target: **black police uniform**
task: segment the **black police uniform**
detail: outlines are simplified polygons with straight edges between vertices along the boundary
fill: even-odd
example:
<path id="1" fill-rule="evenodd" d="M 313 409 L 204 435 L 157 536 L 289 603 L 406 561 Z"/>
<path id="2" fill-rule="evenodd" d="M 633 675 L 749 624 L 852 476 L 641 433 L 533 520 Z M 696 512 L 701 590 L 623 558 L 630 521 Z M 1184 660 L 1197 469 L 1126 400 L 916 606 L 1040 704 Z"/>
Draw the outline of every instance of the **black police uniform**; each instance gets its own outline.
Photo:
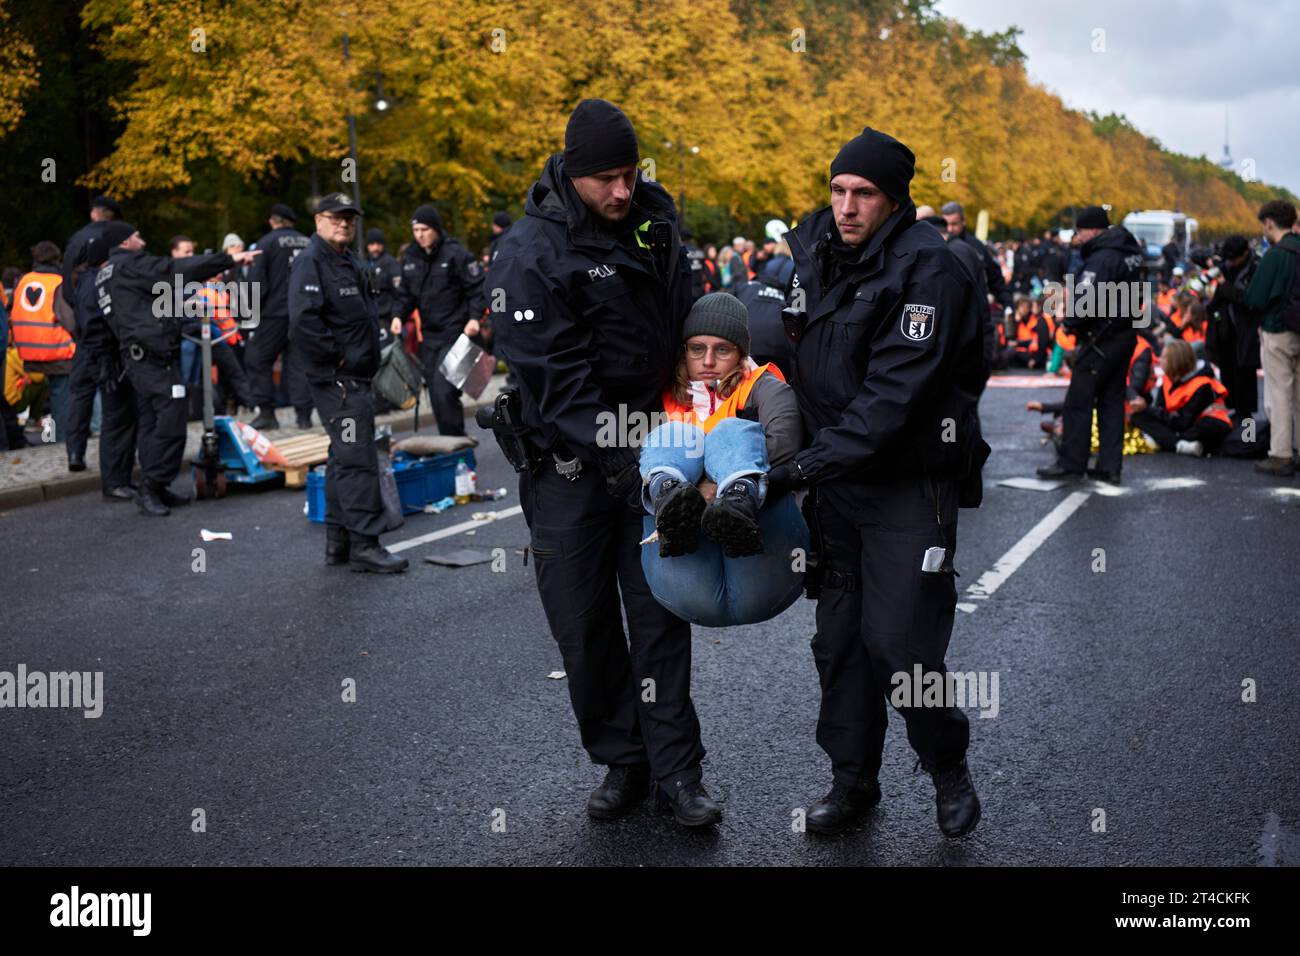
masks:
<path id="1" fill-rule="evenodd" d="M 1006 284 L 999 264 L 987 244 L 982 241 L 967 229 L 963 228 L 962 232 L 952 237 L 952 241 L 964 243 L 978 254 L 982 263 L 986 290 L 1004 308 L 1012 304 L 1012 295 Z"/>
<path id="2" fill-rule="evenodd" d="M 185 449 L 188 403 L 180 369 L 181 318 L 171 292 L 178 277 L 182 284 L 205 281 L 232 266 L 232 257 L 223 252 L 177 259 L 116 247 L 95 278 L 98 303 L 120 345 L 122 362 L 136 395 L 138 415 L 138 450 L 145 489 L 160 497 L 178 474 Z M 160 294 L 155 292 L 156 283 L 167 289 Z"/>
<path id="3" fill-rule="evenodd" d="M 444 435 L 465 435 L 465 428 L 461 392 L 445 379 L 438 370 L 444 357 L 469 320 L 483 317 L 485 306 L 482 294 L 484 271 L 481 263 L 455 239 L 448 236 L 439 220 L 435 226 L 440 238 L 428 252 L 413 241 L 407 248 L 402 267 L 401 306 L 397 314 L 406 319 L 418 307 L 422 334 L 420 354 L 430 398 L 439 432 Z"/>
<path id="4" fill-rule="evenodd" d="M 613 766 L 648 765 L 653 776 L 668 790 L 700 779 L 704 749 L 690 693 L 690 626 L 653 599 L 641 568 L 642 512 L 608 492 L 605 479 L 636 465 L 636 453 L 627 447 L 601 447 L 597 438 L 602 416 L 661 410 L 661 392 L 672 379 L 691 293 L 689 265 L 677 239 L 673 201 L 658 183 L 638 181 L 624 231 L 616 235 L 601 230 L 565 175 L 563 154 L 552 156 L 527 198 L 526 213 L 499 242 L 492 266 L 492 287 L 504 290 L 504 311 L 492 313 L 499 346 L 519 381 L 524 419 L 546 454 L 520 480 L 521 503 L 531 532 L 531 550 L 542 603 L 564 662 L 582 742 L 594 763 Z M 582 462 L 574 481 L 560 475 L 555 457 Z M 658 234 L 663 252 L 656 258 L 635 239 Z M 653 701 L 643 691 L 646 679 L 655 681 Z M 621 609 L 627 611 L 628 639 L 623 634 Z"/>
<path id="5" fill-rule="evenodd" d="M 374 438 L 376 404 L 369 383 L 379 369 L 379 314 L 369 287 L 367 271 L 350 248 L 338 253 L 319 235 L 314 235 L 292 266 L 288 299 L 291 347 L 299 355 L 315 406 L 330 438 L 325 485 L 327 526 L 333 532 L 345 527 L 354 541 L 374 539 L 387 530 Z"/>
<path id="6" fill-rule="evenodd" d="M 101 261 L 77 275 L 75 282 L 75 310 L 79 332 L 71 382 L 67 430 L 68 453 L 83 457 L 88 443 L 94 396 L 97 391 L 101 394 L 102 418 L 99 440 L 99 463 L 103 491 L 107 493 L 130 486 L 136 452 L 137 430 L 136 395 L 121 366 L 120 347 L 101 310 L 96 289 L 96 277 Z"/>
<path id="7" fill-rule="evenodd" d="M 782 316 L 787 303 L 784 287 L 779 275 L 765 272 L 755 280 L 747 283 L 736 290 L 736 296 L 747 307 L 751 344 L 751 353 L 756 363 L 775 363 L 788 382 L 794 377 L 794 344 L 787 333 Z"/>
<path id="8" fill-rule="evenodd" d="M 289 342 L 289 271 L 294 258 L 308 245 L 308 238 L 293 228 L 285 226 L 273 229 L 258 240 L 253 247 L 263 253 L 250 264 L 247 279 L 259 283 L 259 324 L 249 332 L 244 350 L 245 370 L 252 399 L 262 412 L 273 412 L 275 405 L 273 366 L 277 356 L 283 355 L 282 375 L 287 382 L 290 400 L 299 418 L 310 415 L 313 402 L 302 371 L 294 360 Z"/>
<path id="9" fill-rule="evenodd" d="M 72 235 L 65 246 L 61 272 L 63 278 L 62 293 L 68 305 L 75 306 L 76 292 L 76 268 L 86 263 L 87 247 L 92 239 L 100 237 L 108 221 L 96 221 L 92 220 Z"/>
<path id="10" fill-rule="evenodd" d="M 1114 225 L 1082 246 L 1083 264 L 1073 292 L 1076 306 L 1089 283 L 1096 288 L 1094 317 L 1065 317 L 1066 329 L 1079 335 L 1073 368 L 1063 407 L 1063 433 L 1058 453 L 1058 467 L 1073 474 L 1084 474 L 1089 458 L 1093 409 L 1097 412 L 1099 443 L 1096 471 L 1118 478 L 1122 467 L 1127 371 L 1136 343 L 1135 321 L 1142 321 L 1140 311 L 1119 315 L 1107 315 L 1110 283 L 1125 283 L 1125 300 L 1131 302 L 1141 276 L 1143 253 L 1139 241 L 1124 227 Z"/>
<path id="11" fill-rule="evenodd" d="M 787 235 L 796 265 L 795 288 L 804 290 L 806 306 L 797 348 L 796 390 L 812 444 L 794 458 L 797 472 L 814 487 L 816 517 L 821 529 L 824 568 L 812 647 L 823 691 L 816 739 L 831 758 L 835 780 L 848 787 L 870 787 L 880 768 L 893 674 L 943 670 L 957 603 L 954 572 L 959 484 L 987 456 L 975 412 L 982 374 L 982 306 L 976 287 L 931 225 L 915 222 L 915 209 L 909 199 L 857 251 L 840 243 L 830 208 L 820 210 Z M 946 771 L 963 761 L 969 734 L 966 716 L 954 707 L 901 707 L 910 743 L 929 772 Z M 942 571 L 922 571 L 923 557 L 929 548 L 943 548 Z"/>
<path id="12" fill-rule="evenodd" d="M 385 251 L 375 258 L 367 258 L 366 267 L 381 326 L 386 327 L 391 324 L 391 319 L 401 313 L 400 293 L 402 274 L 402 267 L 392 255 Z"/>

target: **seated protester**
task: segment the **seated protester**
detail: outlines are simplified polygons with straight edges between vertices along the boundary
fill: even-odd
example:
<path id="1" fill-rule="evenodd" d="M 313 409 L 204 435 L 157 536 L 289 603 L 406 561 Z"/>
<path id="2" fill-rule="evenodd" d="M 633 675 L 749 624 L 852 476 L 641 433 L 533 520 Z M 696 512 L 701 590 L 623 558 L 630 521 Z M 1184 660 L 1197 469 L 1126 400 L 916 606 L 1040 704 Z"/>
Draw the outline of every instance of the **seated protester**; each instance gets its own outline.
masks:
<path id="1" fill-rule="evenodd" d="M 683 326 L 684 345 L 674 383 L 663 394 L 666 422 L 647 435 L 640 457 L 647 540 L 657 533 L 659 549 L 644 548 L 641 562 L 652 593 L 659 602 L 682 618 L 703 626 L 727 626 L 768 620 L 788 608 L 801 593 L 803 574 L 791 557 L 795 549 L 808 549 L 810 535 L 792 493 L 766 500 L 766 475 L 771 466 L 789 461 L 802 447 L 802 423 L 796 397 L 775 365 L 758 366 L 749 358 L 750 340 L 745 305 L 726 293 L 709 293 L 694 304 Z"/>
<path id="2" fill-rule="evenodd" d="M 1224 401 L 1227 390 L 1213 375 L 1211 367 L 1204 361 L 1196 358 L 1191 345 L 1182 341 L 1172 341 L 1165 346 L 1160 359 L 1165 375 L 1152 407 L 1136 411 L 1131 416 L 1132 423 L 1143 431 L 1163 450 L 1199 457 L 1216 448 L 1231 431 L 1232 423 Z"/>
<path id="3" fill-rule="evenodd" d="M 1196 301 L 1196 297 L 1189 291 L 1180 291 L 1175 295 L 1173 309 L 1167 313 L 1167 334 L 1175 338 L 1182 338 L 1182 330 L 1188 321 L 1191 308 Z"/>
<path id="4" fill-rule="evenodd" d="M 1207 317 L 1207 311 L 1204 305 L 1195 300 L 1188 308 L 1185 318 L 1178 332 L 1174 333 L 1178 338 L 1192 346 L 1194 353 L 1198 359 L 1204 357 L 1206 339 Z"/>
<path id="5" fill-rule="evenodd" d="M 1048 317 L 1042 314 L 1039 304 L 1036 300 L 1021 299 L 1027 308 L 1019 309 L 1016 316 L 1014 352 L 1011 358 L 1012 363 L 1032 369 L 1045 366 L 1052 350 L 1053 325 Z"/>
<path id="6" fill-rule="evenodd" d="M 1068 332 L 1058 316 L 1053 335 L 1053 344 L 1046 368 L 1048 374 L 1068 376 L 1072 367 L 1077 344 L 1077 336 Z"/>
<path id="7" fill-rule="evenodd" d="M 1159 362 L 1151 341 L 1139 330 L 1129 365 L 1126 378 L 1126 395 L 1129 412 L 1151 406 L 1156 380 L 1155 370 Z M 1133 406 L 1139 397 L 1142 401 L 1138 409 Z"/>

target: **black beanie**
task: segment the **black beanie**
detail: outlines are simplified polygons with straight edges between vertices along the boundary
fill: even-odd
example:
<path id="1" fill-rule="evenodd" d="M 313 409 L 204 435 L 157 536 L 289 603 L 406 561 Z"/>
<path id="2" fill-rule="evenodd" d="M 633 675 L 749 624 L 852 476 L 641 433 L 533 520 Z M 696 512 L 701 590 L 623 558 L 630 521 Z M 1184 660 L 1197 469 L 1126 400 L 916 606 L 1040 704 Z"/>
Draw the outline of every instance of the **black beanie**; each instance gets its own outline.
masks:
<path id="1" fill-rule="evenodd" d="M 831 180 L 841 173 L 850 173 L 867 178 L 891 198 L 901 203 L 909 199 L 909 185 L 914 175 L 915 157 L 911 149 L 892 137 L 868 127 L 844 145 L 831 164 L 830 171 Z"/>
<path id="2" fill-rule="evenodd" d="M 585 99 L 579 103 L 571 115 L 566 128 L 564 158 L 565 175 L 579 177 L 595 174 L 605 170 L 637 164 L 640 155 L 635 131 L 626 115 L 615 105 L 604 99 Z"/>
<path id="3" fill-rule="evenodd" d="M 422 224 L 436 229 L 440 235 L 445 232 L 440 216 L 436 208 L 430 204 L 423 204 L 417 208 L 412 216 L 411 225 Z"/>
<path id="4" fill-rule="evenodd" d="M 109 250 L 119 246 L 137 232 L 137 228 L 132 224 L 114 220 L 105 223 L 100 234 L 104 239 Z"/>
<path id="5" fill-rule="evenodd" d="M 707 293 L 694 303 L 684 323 L 682 336 L 683 342 L 696 335 L 711 335 L 731 341 L 749 354 L 751 341 L 748 326 L 748 308 L 734 296 L 724 292 Z"/>
<path id="6" fill-rule="evenodd" d="M 88 238 L 85 247 L 85 262 L 89 267 L 96 268 L 102 265 L 107 259 L 110 249 L 102 233 Z"/>
<path id="7" fill-rule="evenodd" d="M 1080 212 L 1076 219 L 1076 229 L 1108 229 L 1110 225 L 1108 215 L 1105 209 L 1099 206 L 1089 206 Z"/>
<path id="8" fill-rule="evenodd" d="M 1249 245 L 1245 237 L 1239 234 L 1231 234 L 1223 239 L 1220 249 L 1220 254 L 1223 258 L 1230 259 L 1234 259 L 1249 250 Z"/>
<path id="9" fill-rule="evenodd" d="M 502 211 L 496 213 L 493 218 L 493 223 L 503 229 L 508 229 L 512 224 L 512 219 L 507 212 Z"/>
<path id="10" fill-rule="evenodd" d="M 366 232 L 365 239 L 367 244 L 377 243 L 382 245 L 386 243 L 385 237 L 383 231 L 377 228 L 371 228 Z"/>

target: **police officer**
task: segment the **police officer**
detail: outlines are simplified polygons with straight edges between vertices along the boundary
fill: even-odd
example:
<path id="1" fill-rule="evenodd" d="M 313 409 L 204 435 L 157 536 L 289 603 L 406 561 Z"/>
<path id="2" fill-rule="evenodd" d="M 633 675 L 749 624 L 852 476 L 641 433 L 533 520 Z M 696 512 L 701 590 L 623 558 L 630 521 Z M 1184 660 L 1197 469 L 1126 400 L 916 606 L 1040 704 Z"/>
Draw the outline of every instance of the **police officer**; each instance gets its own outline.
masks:
<path id="1" fill-rule="evenodd" d="M 296 215 L 286 204 L 276 203 L 271 207 L 268 225 L 272 228 L 253 245 L 265 254 L 249 269 L 248 280 L 258 283 L 260 323 L 250 332 L 244 352 L 246 373 L 253 400 L 258 404 L 258 414 L 250 423 L 256 430 L 278 429 L 273 373 L 275 358 L 282 356 L 282 377 L 287 383 L 291 402 L 295 410 L 297 428 L 311 427 L 311 397 L 301 369 L 295 364 L 289 344 L 288 295 L 290 266 L 296 255 L 308 245 L 309 239 L 295 229 Z"/>
<path id="2" fill-rule="evenodd" d="M 693 241 L 693 233 L 687 228 L 683 227 L 680 231 L 682 246 L 690 265 L 691 273 L 691 290 L 692 302 L 702 298 L 709 290 L 709 277 L 705 262 L 706 255 Z"/>
<path id="3" fill-rule="evenodd" d="M 176 284 L 200 283 L 235 265 L 255 261 L 259 252 L 245 252 L 232 256 L 223 252 L 177 259 L 145 253 L 145 241 L 132 225 L 115 223 L 108 231 L 110 239 L 131 231 L 110 253 L 107 263 L 95 276 L 98 304 L 117 337 L 127 375 L 136 394 L 138 417 L 138 451 L 143 477 L 136 501 L 142 515 L 167 516 L 170 507 L 189 503 L 189 499 L 174 494 L 168 489 L 180 470 L 186 442 L 188 404 L 180 366 L 182 297 L 175 294 Z"/>
<path id="4" fill-rule="evenodd" d="M 878 781 L 890 699 L 906 722 L 909 741 L 935 782 L 938 823 L 945 835 L 958 836 L 973 829 L 981 812 L 966 766 L 968 719 L 949 701 L 923 707 L 920 686 L 908 700 L 895 697 L 898 675 L 943 672 L 956 603 L 954 560 L 958 503 L 977 504 L 978 470 L 989 450 L 980 435 L 974 406 L 981 379 L 982 303 L 975 285 L 931 225 L 917 221 L 908 188 L 914 172 L 914 153 L 894 138 L 869 128 L 844 146 L 830 166 L 831 205 L 813 214 L 787 236 L 796 265 L 795 286 L 805 305 L 796 353 L 798 393 L 811 446 L 769 474 L 769 495 L 794 487 L 813 486 L 815 525 L 819 526 L 822 576 L 813 649 L 823 694 L 816 738 L 833 762 L 833 787 L 805 816 L 808 830 L 836 832 L 860 817 L 880 799 Z"/>
<path id="5" fill-rule="evenodd" d="M 541 600 L 562 655 L 581 739 L 592 760 L 610 769 L 587 803 L 588 814 L 603 820 L 629 812 L 646 794 L 651 777 L 680 823 L 703 827 L 719 821 L 722 812 L 700 784 L 704 750 L 690 692 L 690 627 L 653 599 L 640 565 L 641 483 L 636 452 L 612 426 L 602 439 L 602 426 L 661 409 L 661 392 L 672 378 L 691 298 L 689 266 L 680 246 L 673 200 L 660 184 L 639 178 L 637 136 L 624 113 L 606 100 L 583 100 L 568 119 L 564 152 L 552 156 L 526 198 L 525 214 L 499 243 L 491 273 L 492 297 L 503 294 L 504 311 L 493 313 L 502 353 L 519 378 L 523 418 L 540 453 L 519 483 Z"/>
<path id="6" fill-rule="evenodd" d="M 795 369 L 794 346 L 785 329 L 783 315 L 787 302 L 785 290 L 787 283 L 782 281 L 779 270 L 765 270 L 752 281 L 746 282 L 735 290 L 736 297 L 747 307 L 749 328 L 751 335 L 751 353 L 755 363 L 762 364 L 770 362 L 776 364 L 788 382 L 793 379 Z"/>
<path id="7" fill-rule="evenodd" d="M 985 284 L 988 293 L 1002 308 L 1012 306 L 1012 295 L 1005 282 L 1000 266 L 987 245 L 967 229 L 963 206 L 954 200 L 943 204 L 941 212 L 948 226 L 949 239 L 964 243 L 978 253 L 983 264 Z"/>
<path id="8" fill-rule="evenodd" d="M 326 511 L 326 564 L 350 563 L 353 570 L 386 573 L 406 571 L 409 561 L 391 554 L 379 544 L 379 535 L 388 529 L 380 488 L 377 452 L 374 445 L 375 401 L 369 384 L 379 367 L 380 338 L 379 315 L 365 268 L 351 249 L 361 211 L 346 193 L 334 193 L 322 198 L 315 215 L 316 233 L 292 265 L 288 298 L 291 347 L 300 357 L 312 399 L 330 439 L 325 481 Z"/>
<path id="9" fill-rule="evenodd" d="M 102 422 L 99 437 L 99 460 L 103 498 L 111 502 L 131 502 L 139 491 L 131 480 L 136 452 L 137 434 L 136 396 L 121 364 L 119 343 L 100 308 L 96 288 L 97 273 L 107 260 L 111 243 L 126 240 L 134 230 L 128 224 L 112 222 L 89 238 L 82 251 L 82 264 L 75 268 L 75 310 L 78 328 L 77 353 L 75 357 L 68 428 L 68 444 L 79 448 L 79 457 L 84 454 L 90 430 L 90 412 L 96 390 L 102 395 Z"/>
<path id="10" fill-rule="evenodd" d="M 70 237 L 65 247 L 61 273 L 64 279 L 62 293 L 68 305 L 75 306 L 75 280 L 74 271 L 77 267 L 86 263 L 87 244 L 92 237 L 101 235 L 105 223 L 122 219 L 122 211 L 118 203 L 109 197 L 100 195 L 91 200 L 90 221 Z"/>
<path id="11" fill-rule="evenodd" d="M 1106 209 L 1091 205 L 1078 214 L 1073 242 L 1079 246 L 1084 261 L 1074 286 L 1071 312 L 1064 317 L 1065 328 L 1078 336 L 1075 362 L 1064 402 L 1063 433 L 1054 465 L 1037 469 L 1038 476 L 1053 479 L 1073 479 L 1085 475 L 1117 485 L 1121 480 L 1128 366 L 1136 344 L 1136 325 L 1148 296 L 1140 295 L 1143 248 L 1124 226 L 1111 227 Z M 1099 448 L 1095 468 L 1088 468 L 1093 411 L 1097 413 Z M 1082 305 L 1090 300 L 1093 306 L 1085 310 Z"/>
<path id="12" fill-rule="evenodd" d="M 417 208 L 410 221 L 414 242 L 408 247 L 403 266 L 399 317 L 405 319 L 419 309 L 422 339 L 420 352 L 431 403 L 440 434 L 464 436 L 465 430 L 461 391 L 445 379 L 439 370 L 444 357 L 462 332 L 471 337 L 479 334 L 481 318 L 485 307 L 482 297 L 483 265 L 455 239 L 447 235 L 439 214 L 434 206 L 426 204 Z"/>
<path id="13" fill-rule="evenodd" d="M 400 309 L 399 301 L 402 271 L 401 267 L 393 256 L 387 252 L 385 236 L 382 230 L 373 228 L 366 231 L 367 268 L 371 290 L 374 296 L 381 327 L 391 326 Z M 400 319 L 394 331 L 400 333 Z"/>

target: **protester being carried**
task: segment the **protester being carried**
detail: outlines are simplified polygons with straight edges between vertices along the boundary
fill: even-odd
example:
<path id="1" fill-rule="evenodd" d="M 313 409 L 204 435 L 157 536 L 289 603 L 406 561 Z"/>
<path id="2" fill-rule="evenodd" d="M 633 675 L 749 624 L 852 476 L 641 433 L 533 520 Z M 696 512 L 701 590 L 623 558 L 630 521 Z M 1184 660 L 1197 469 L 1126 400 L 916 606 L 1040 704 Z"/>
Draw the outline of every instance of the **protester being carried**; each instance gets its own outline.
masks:
<path id="1" fill-rule="evenodd" d="M 642 566 L 655 599 L 679 616 L 703 626 L 727 626 L 767 620 L 785 610 L 800 594 L 803 575 L 797 555 L 807 553 L 809 533 L 792 493 L 766 500 L 766 477 L 769 467 L 790 460 L 802 447 L 802 425 L 796 397 L 775 365 L 757 366 L 749 356 L 750 344 L 746 307 L 726 293 L 709 293 L 695 303 L 683 327 L 683 349 L 674 382 L 663 394 L 666 421 L 648 434 L 640 457 L 647 538 L 652 538 L 643 549 Z"/>

